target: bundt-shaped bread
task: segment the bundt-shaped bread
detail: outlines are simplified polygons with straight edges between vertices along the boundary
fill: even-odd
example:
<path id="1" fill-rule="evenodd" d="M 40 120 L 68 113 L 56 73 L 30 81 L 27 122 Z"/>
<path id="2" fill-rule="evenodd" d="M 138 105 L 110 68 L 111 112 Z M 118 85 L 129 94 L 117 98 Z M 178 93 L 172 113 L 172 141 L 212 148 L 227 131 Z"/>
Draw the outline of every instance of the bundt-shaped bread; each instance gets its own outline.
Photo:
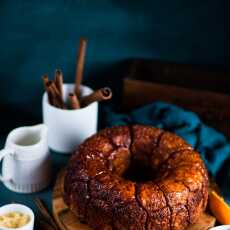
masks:
<path id="1" fill-rule="evenodd" d="M 200 214 L 204 211 L 207 203 L 208 193 L 208 176 L 203 162 L 198 153 L 193 150 L 183 139 L 171 133 L 153 127 L 138 125 L 132 126 L 124 126 L 108 128 L 89 138 L 82 144 L 72 156 L 67 169 L 64 186 L 64 198 L 66 203 L 76 215 L 94 229 L 103 230 L 115 229 L 119 230 L 128 229 L 138 230 L 147 229 L 175 230 L 184 229 L 190 224 L 195 223 Z"/>

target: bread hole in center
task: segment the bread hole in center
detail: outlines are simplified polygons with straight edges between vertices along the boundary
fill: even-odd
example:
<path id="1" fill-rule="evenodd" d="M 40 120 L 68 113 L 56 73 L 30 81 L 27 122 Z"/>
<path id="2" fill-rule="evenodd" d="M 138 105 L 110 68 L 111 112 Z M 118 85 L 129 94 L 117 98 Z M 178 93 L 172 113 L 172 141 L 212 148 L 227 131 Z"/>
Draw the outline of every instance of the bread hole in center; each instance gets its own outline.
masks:
<path id="1" fill-rule="evenodd" d="M 137 183 L 150 181 L 154 180 L 155 171 L 150 167 L 151 166 L 140 161 L 139 162 L 133 161 L 132 161 L 129 166 L 127 170 L 124 172 L 123 177 L 127 180 L 129 180 L 133 182 L 139 182 Z"/>

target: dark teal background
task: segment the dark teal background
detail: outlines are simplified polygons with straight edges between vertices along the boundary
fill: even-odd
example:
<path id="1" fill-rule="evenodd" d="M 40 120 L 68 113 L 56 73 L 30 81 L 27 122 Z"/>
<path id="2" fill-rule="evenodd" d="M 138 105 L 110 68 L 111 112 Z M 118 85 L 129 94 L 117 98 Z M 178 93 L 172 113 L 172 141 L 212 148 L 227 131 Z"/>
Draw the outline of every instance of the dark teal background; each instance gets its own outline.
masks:
<path id="1" fill-rule="evenodd" d="M 153 1 L 147 0 L 138 1 L 134 0 L 94 0 L 66 0 L 22 1 L 0 0 L 0 7 L 0 129 L 0 142 L 2 147 L 7 133 L 14 127 L 41 122 L 41 96 L 43 91 L 41 80 L 41 75 L 48 72 L 51 77 L 56 68 L 62 68 L 66 82 L 73 82 L 74 78 L 76 50 L 80 36 L 88 37 L 88 43 L 84 78 L 84 82 L 95 88 L 107 84 L 111 85 L 116 93 L 122 92 L 118 83 L 128 67 L 124 62 L 130 58 L 143 57 L 180 62 L 206 64 L 218 64 L 229 66 L 229 47 L 226 40 L 228 24 L 226 18 L 226 11 L 225 0 L 190 0 L 186 1 L 178 0 Z M 20 195 L 15 196 L 0 186 L 0 205 L 14 200 L 31 203 L 30 199 Z M 57 165 L 64 161 L 56 156 Z M 47 192 L 46 196 L 47 201 L 51 194 Z"/>
<path id="2" fill-rule="evenodd" d="M 88 45 L 85 69 L 85 82 L 96 87 L 95 83 L 102 85 L 105 78 L 111 80 L 120 77 L 124 72 L 124 68 L 120 63 L 124 60 L 137 57 L 155 58 L 165 60 L 194 63 L 217 64 L 229 65 L 229 49 L 225 46 L 227 29 L 229 25 L 226 20 L 225 1 L 221 0 L 173 0 L 156 1 L 144 0 L 140 1 L 134 0 L 102 0 L 98 1 L 88 0 L 45 0 L 30 0 L 24 1 L 0 0 L 0 110 L 2 118 L 0 122 L 0 134 L 5 135 L 13 127 L 27 123 L 41 120 L 40 105 L 42 91 L 41 74 L 48 73 L 52 76 L 55 69 L 59 67 L 64 71 L 65 81 L 72 82 L 74 78 L 76 50 L 80 36 L 88 37 Z"/>

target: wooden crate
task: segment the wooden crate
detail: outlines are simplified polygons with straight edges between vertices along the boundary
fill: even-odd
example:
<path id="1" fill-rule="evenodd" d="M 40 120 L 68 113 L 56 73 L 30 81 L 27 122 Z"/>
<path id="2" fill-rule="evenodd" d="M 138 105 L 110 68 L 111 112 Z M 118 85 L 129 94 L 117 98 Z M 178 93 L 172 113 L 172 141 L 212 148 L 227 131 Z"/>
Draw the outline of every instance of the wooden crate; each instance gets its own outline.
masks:
<path id="1" fill-rule="evenodd" d="M 159 100 L 175 104 L 189 110 L 193 111 L 199 115 L 204 122 L 222 132 L 230 138 L 230 94 L 223 93 L 226 89 L 224 88 L 229 86 L 229 92 L 230 90 L 230 77 L 227 79 L 228 74 L 220 75 L 219 84 L 225 87 L 221 88 L 220 86 L 216 92 L 210 90 L 213 86 L 217 78 L 217 74 L 210 74 L 210 83 L 208 80 L 209 73 L 206 72 L 205 79 L 207 89 L 201 89 L 195 86 L 204 81 L 201 77 L 201 71 L 190 70 L 193 68 L 188 69 L 188 66 L 182 65 L 182 70 L 180 70 L 180 65 L 171 65 L 170 69 L 168 63 L 164 65 L 162 63 L 157 71 L 157 65 L 154 61 L 154 70 L 151 71 L 143 70 L 143 66 L 141 67 L 142 71 L 138 70 L 137 62 L 134 62 L 129 75 L 124 79 L 123 90 L 123 110 L 128 111 L 134 108 Z M 188 85 L 191 87 L 182 87 L 171 83 L 177 84 L 178 79 L 184 78 L 184 86 Z M 159 74 L 163 71 L 165 65 L 168 70 L 167 75 L 163 75 L 161 82 L 160 79 Z M 190 76 L 188 82 L 184 75 L 186 75 L 186 67 Z M 176 75 L 173 82 L 173 77 L 176 72 L 181 73 L 180 75 Z M 171 67 L 174 70 L 172 75 L 170 71 Z M 158 73 L 157 77 L 153 73 Z M 145 74 L 149 74 L 146 78 Z M 144 75 L 140 76 L 142 72 Z"/>

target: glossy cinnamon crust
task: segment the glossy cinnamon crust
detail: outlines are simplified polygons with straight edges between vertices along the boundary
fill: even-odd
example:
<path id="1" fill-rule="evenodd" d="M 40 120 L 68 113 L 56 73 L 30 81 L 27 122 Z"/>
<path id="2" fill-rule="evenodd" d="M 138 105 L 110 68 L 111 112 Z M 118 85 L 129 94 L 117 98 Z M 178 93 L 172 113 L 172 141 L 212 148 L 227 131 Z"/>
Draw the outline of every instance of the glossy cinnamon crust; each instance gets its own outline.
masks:
<path id="1" fill-rule="evenodd" d="M 106 230 L 113 229 L 121 230 L 130 229 L 141 230 L 147 229 L 176 230 L 185 229 L 188 225 L 196 222 L 198 217 L 206 207 L 208 195 L 208 176 L 205 166 L 198 153 L 193 150 L 183 139 L 173 134 L 153 127 L 138 125 L 107 128 L 89 138 L 81 145 L 72 156 L 67 169 L 64 186 L 64 198 L 66 203 L 76 215 L 94 229 Z M 151 179 L 147 181 L 133 181 L 125 176 L 127 171 L 132 167 L 139 164 L 150 169 L 151 175 Z M 137 167 L 134 171 L 138 174 L 142 173 Z"/>

